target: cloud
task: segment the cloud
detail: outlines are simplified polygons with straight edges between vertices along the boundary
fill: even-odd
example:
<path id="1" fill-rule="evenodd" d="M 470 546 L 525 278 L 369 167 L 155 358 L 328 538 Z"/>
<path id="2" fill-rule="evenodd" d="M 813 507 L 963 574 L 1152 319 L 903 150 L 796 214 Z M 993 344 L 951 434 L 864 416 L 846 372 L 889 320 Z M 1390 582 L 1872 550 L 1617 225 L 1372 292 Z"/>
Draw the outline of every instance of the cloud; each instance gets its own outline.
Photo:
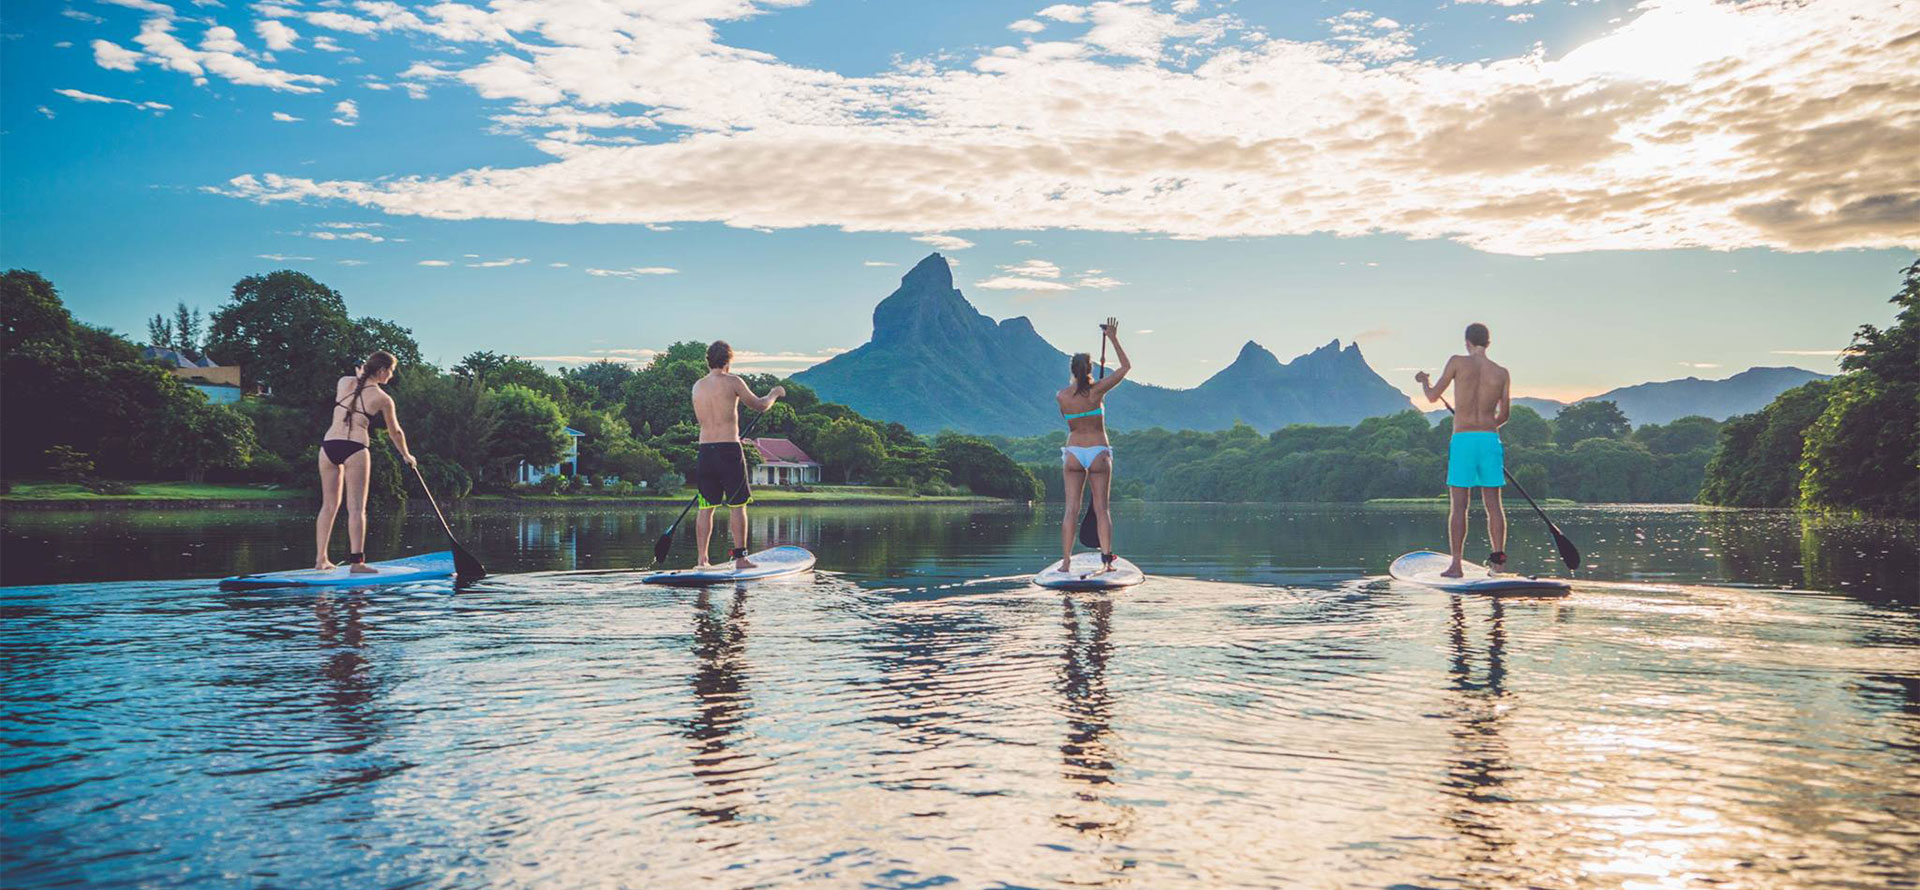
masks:
<path id="1" fill-rule="evenodd" d="M 331 122 L 337 125 L 350 127 L 356 125 L 359 115 L 357 104 L 351 100 L 340 100 L 334 107 L 334 116 Z"/>
<path id="2" fill-rule="evenodd" d="M 928 244 L 939 250 L 948 251 L 957 251 L 967 249 L 975 246 L 974 242 L 955 236 L 943 234 L 925 234 L 911 238 L 915 241 Z"/>
<path id="3" fill-rule="evenodd" d="M 528 263 L 529 259 L 509 257 L 500 259 L 465 264 L 469 268 L 497 268 L 518 265 Z"/>
<path id="4" fill-rule="evenodd" d="M 123 104 L 142 110 L 153 111 L 157 114 L 172 110 L 172 106 L 160 102 L 130 100 L 105 96 L 68 88 L 55 88 L 53 92 L 78 102 L 108 104 Z"/>
<path id="5" fill-rule="evenodd" d="M 548 265 L 553 268 L 565 268 L 569 267 L 569 263 L 563 262 L 553 262 Z"/>
<path id="6" fill-rule="evenodd" d="M 739 349 L 734 352 L 733 364 L 736 369 L 757 373 L 789 374 L 808 368 L 848 351 L 844 348 L 831 348 L 814 352 L 778 352 L 766 353 Z M 647 348 L 615 348 L 588 350 L 582 354 L 522 356 L 525 360 L 544 364 L 576 366 L 606 361 L 638 366 L 645 365 L 659 354 L 658 350 Z"/>
<path id="7" fill-rule="evenodd" d="M 1718 363 L 1700 362 L 1680 361 L 1676 364 L 1693 369 L 1713 369 L 1722 367 L 1722 364 Z"/>
<path id="8" fill-rule="evenodd" d="M 61 11 L 61 15 L 72 19 L 91 24 L 101 24 L 105 22 L 105 19 L 99 16 L 69 7 L 64 7 Z"/>
<path id="9" fill-rule="evenodd" d="M 53 119 L 58 115 L 45 105 L 36 105 L 36 111 L 49 119 Z"/>
<path id="10" fill-rule="evenodd" d="M 341 259 L 336 261 L 339 265 L 352 266 L 359 266 L 367 264 L 367 261 L 355 259 Z"/>
<path id="11" fill-rule="evenodd" d="M 100 2 L 136 10 L 171 19 L 175 14 L 175 10 L 169 6 L 149 0 L 100 0 Z"/>
<path id="12" fill-rule="evenodd" d="M 892 262 L 868 260 L 863 262 L 863 265 L 869 267 L 890 267 L 898 264 Z"/>
<path id="13" fill-rule="evenodd" d="M 129 72 L 137 70 L 137 64 L 141 57 L 140 53 L 126 49 L 107 40 L 95 39 L 89 44 L 93 50 L 96 64 L 102 68 Z"/>
<path id="14" fill-rule="evenodd" d="M 314 93 L 334 81 L 321 75 L 301 74 L 265 67 L 254 61 L 232 28 L 209 24 L 202 33 L 199 49 L 192 48 L 174 35 L 175 23 L 170 8 L 137 0 L 128 0 L 119 4 L 141 9 L 157 7 L 169 12 L 146 19 L 133 39 L 142 50 L 129 50 L 108 40 L 95 40 L 91 43 L 96 64 L 111 70 L 132 71 L 142 62 L 189 76 L 196 85 L 207 85 L 210 75 L 216 75 L 236 85 L 259 86 L 283 92 Z"/>
<path id="15" fill-rule="evenodd" d="M 1043 291 L 1047 292 L 1068 291 L 1073 289 L 1073 285 L 1062 282 L 1009 275 L 1002 275 L 974 282 L 974 287 L 998 290 Z"/>
<path id="16" fill-rule="evenodd" d="M 452 265 L 449 261 L 441 260 L 421 260 L 416 265 L 431 267 L 444 267 Z"/>
<path id="17" fill-rule="evenodd" d="M 1060 278 L 1061 270 L 1057 265 L 1048 261 L 1036 259 L 1030 259 L 1020 263 L 1009 265 L 1004 265 L 997 267 L 1002 271 L 1012 275 L 1051 278 Z"/>
<path id="18" fill-rule="evenodd" d="M 271 113 L 272 120 L 279 122 L 299 122 L 305 119 L 290 114 L 278 111 L 275 111 Z"/>
<path id="19" fill-rule="evenodd" d="M 1849 354 L 1850 349 L 1816 349 L 1812 350 L 1772 350 L 1770 354 L 1781 355 L 1816 357 L 1836 357 Z"/>
<path id="20" fill-rule="evenodd" d="M 390 239 L 367 231 L 313 231 L 311 232 L 295 232 L 291 234 L 329 241 L 361 241 L 369 243 L 381 243 Z"/>
<path id="21" fill-rule="evenodd" d="M 901 233 L 1062 228 L 1198 239 L 1325 233 L 1453 240 L 1487 252 L 1531 255 L 1594 250 L 1770 248 L 1789 251 L 1920 246 L 1920 75 L 1911 64 L 1911 11 L 1879 0 L 1832 0 L 1811 4 L 1654 0 L 1581 44 L 1468 62 L 1423 56 L 1408 25 L 1358 10 L 1330 18 L 1323 40 L 1275 37 L 1227 16 L 1174 16 L 1143 4 L 1050 5 L 1034 19 L 1080 25 L 1075 36 L 921 59 L 861 77 L 814 69 L 726 43 L 719 24 L 762 12 L 747 2 L 720 0 L 698 11 L 558 1 L 500 6 L 356 4 L 329 28 L 358 33 L 402 32 L 468 51 L 406 68 L 404 81 L 463 89 L 514 108 L 506 122 L 549 157 L 512 166 L 323 181 L 255 171 L 217 190 L 256 201 L 341 201 L 404 216 L 635 224 L 709 222 L 761 230 L 822 226 Z"/>
<path id="22" fill-rule="evenodd" d="M 263 253 L 256 255 L 259 258 L 265 259 L 277 262 L 298 261 L 311 261 L 315 258 L 310 256 L 305 256 Z"/>
<path id="23" fill-rule="evenodd" d="M 270 51 L 284 51 L 293 49 L 299 35 L 294 29 L 279 21 L 270 20 L 255 21 L 254 28 L 257 35 L 261 37 Z"/>
<path id="24" fill-rule="evenodd" d="M 598 277 L 616 277 L 633 279 L 645 276 L 653 276 L 678 274 L 679 270 L 667 267 L 632 267 L 625 269 L 617 269 L 587 268 L 585 273 Z"/>
<path id="25" fill-rule="evenodd" d="M 1533 19 L 1535 17 L 1530 13 L 1518 13 L 1505 16 L 1506 21 L 1518 23 L 1524 23 Z"/>
<path id="26" fill-rule="evenodd" d="M 310 42 L 311 46 L 317 50 L 333 53 L 343 53 L 348 51 L 340 45 L 329 35 L 316 35 Z"/>

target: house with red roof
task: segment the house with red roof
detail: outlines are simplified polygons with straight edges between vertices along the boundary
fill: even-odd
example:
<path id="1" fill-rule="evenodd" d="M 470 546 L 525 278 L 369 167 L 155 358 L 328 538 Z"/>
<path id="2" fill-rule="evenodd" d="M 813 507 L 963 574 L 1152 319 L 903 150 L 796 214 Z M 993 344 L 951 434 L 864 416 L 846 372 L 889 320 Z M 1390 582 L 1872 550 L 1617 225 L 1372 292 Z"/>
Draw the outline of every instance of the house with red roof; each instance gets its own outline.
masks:
<path id="1" fill-rule="evenodd" d="M 822 465 L 787 438 L 760 438 L 753 441 L 761 461 L 752 468 L 751 483 L 755 485 L 791 485 L 816 483 L 820 481 Z"/>

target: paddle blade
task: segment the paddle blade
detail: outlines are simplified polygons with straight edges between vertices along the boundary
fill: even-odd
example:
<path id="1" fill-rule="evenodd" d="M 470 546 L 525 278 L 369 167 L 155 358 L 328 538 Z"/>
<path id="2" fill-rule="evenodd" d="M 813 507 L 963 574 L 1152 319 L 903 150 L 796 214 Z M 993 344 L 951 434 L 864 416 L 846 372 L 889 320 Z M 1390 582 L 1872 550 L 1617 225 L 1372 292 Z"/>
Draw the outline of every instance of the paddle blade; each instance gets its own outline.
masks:
<path id="1" fill-rule="evenodd" d="M 1092 504 L 1089 503 L 1080 526 L 1078 535 L 1081 545 L 1089 548 L 1096 549 L 1100 548 L 1097 521 Z"/>
<path id="2" fill-rule="evenodd" d="M 456 580 L 460 583 L 471 583 L 486 577 L 488 573 L 478 559 L 458 542 L 450 540 L 456 571 Z"/>
<path id="3" fill-rule="evenodd" d="M 673 542 L 673 531 L 670 529 L 658 538 L 654 547 L 652 565 L 657 566 L 665 562 L 671 550 Z"/>
<path id="4" fill-rule="evenodd" d="M 1564 563 L 1571 570 L 1579 569 L 1581 563 L 1581 555 L 1576 545 L 1557 528 L 1550 526 L 1555 544 Z"/>

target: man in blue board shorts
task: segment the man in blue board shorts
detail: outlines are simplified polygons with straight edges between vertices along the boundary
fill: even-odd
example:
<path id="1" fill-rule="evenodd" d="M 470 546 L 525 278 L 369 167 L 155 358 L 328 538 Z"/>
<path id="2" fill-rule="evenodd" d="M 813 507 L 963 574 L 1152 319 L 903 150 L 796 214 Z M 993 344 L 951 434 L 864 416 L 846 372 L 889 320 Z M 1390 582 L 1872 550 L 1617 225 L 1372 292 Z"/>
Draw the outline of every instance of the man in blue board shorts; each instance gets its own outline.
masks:
<path id="1" fill-rule="evenodd" d="M 1500 574 L 1505 567 L 1506 519 L 1501 499 L 1504 480 L 1503 448 L 1498 432 L 1511 416 L 1511 374 L 1485 355 L 1490 341 L 1488 327 L 1478 322 L 1465 328 L 1466 354 L 1450 357 L 1437 384 L 1423 371 L 1415 375 L 1429 402 L 1439 402 L 1450 385 L 1455 389 L 1453 432 L 1450 442 L 1447 481 L 1450 497 L 1449 538 L 1452 563 L 1443 576 L 1462 577 L 1462 564 L 1472 490 L 1479 487 L 1487 518 L 1492 551 L 1486 561 L 1491 574 Z"/>

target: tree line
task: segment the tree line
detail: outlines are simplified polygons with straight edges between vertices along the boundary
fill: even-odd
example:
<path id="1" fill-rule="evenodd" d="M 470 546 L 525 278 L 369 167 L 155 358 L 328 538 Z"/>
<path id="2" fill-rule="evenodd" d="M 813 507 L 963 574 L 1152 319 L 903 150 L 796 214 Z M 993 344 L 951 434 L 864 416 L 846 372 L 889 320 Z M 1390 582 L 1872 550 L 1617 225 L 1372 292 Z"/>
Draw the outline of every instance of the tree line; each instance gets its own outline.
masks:
<path id="1" fill-rule="evenodd" d="M 1418 411 L 1366 419 L 1353 427 L 1294 425 L 1263 435 L 1244 423 L 1216 432 L 1149 430 L 1111 434 L 1118 462 L 1115 496 L 1170 501 L 1357 502 L 1378 498 L 1426 497 L 1443 494 L 1451 418 L 1435 424 Z M 1615 402 L 1603 401 L 1572 404 L 1551 422 L 1526 406 L 1517 406 L 1502 433 L 1508 470 L 1536 497 L 1561 497 L 1590 502 L 1688 502 L 1694 499 L 1716 444 L 1720 424 L 1706 417 L 1685 417 L 1668 424 L 1632 428 Z M 1048 480 L 1049 496 L 1060 495 L 1057 455 L 1065 433 L 993 442 Z"/>
<path id="2" fill-rule="evenodd" d="M 247 384 L 263 394 L 232 405 L 213 405 L 118 334 L 73 320 L 52 283 L 32 271 L 7 271 L 0 322 L 0 419 L 7 428 L 1 471 L 8 479 L 55 475 L 110 490 L 120 478 L 177 478 L 272 482 L 313 489 L 316 443 L 330 420 L 335 382 L 372 351 L 384 349 L 399 359 L 400 371 L 389 385 L 428 484 L 455 497 L 477 489 L 508 490 L 517 465 L 549 466 L 568 449 L 567 425 L 583 433 L 575 476 L 548 480 L 547 490 L 594 487 L 622 494 L 645 482 L 651 488 L 678 488 L 692 471 L 699 434 L 687 392 L 705 371 L 705 343 L 677 342 L 639 369 L 606 360 L 552 374 L 528 360 L 476 351 L 446 371 L 424 361 L 411 331 L 388 320 L 351 316 L 340 293 L 300 272 L 285 270 L 243 278 L 206 320 L 184 306 L 149 322 L 151 344 L 241 367 Z M 782 383 L 789 395 L 762 419 L 755 435 L 788 437 L 820 461 L 831 480 L 905 487 L 916 493 L 960 493 L 1029 500 L 1039 497 L 1040 482 L 978 437 L 949 434 L 925 440 L 899 425 L 865 418 L 844 405 L 822 402 L 809 387 L 769 375 L 745 375 L 757 392 Z M 405 477 L 392 449 L 373 443 L 373 496 L 394 499 L 406 497 Z"/>

